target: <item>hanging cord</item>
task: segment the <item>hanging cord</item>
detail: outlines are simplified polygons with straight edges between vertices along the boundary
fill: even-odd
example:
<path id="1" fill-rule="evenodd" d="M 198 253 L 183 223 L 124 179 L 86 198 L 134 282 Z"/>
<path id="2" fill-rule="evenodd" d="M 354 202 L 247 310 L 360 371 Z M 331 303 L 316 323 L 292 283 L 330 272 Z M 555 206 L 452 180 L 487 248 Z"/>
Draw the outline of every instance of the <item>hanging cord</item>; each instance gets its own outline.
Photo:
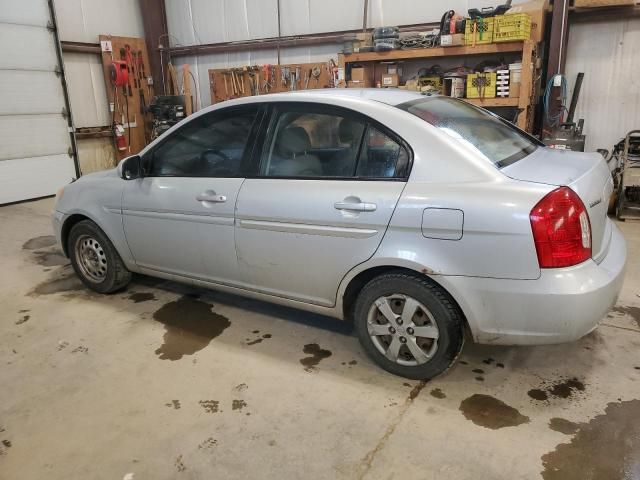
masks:
<path id="1" fill-rule="evenodd" d="M 195 89 L 195 105 L 197 111 L 198 109 L 199 91 L 199 87 L 196 79 L 192 71 L 190 70 L 189 69 L 189 73 L 193 81 Z"/>
<path id="2" fill-rule="evenodd" d="M 546 86 L 543 99 L 545 121 L 548 126 L 554 128 L 559 126 L 562 122 L 564 115 L 568 111 L 566 107 L 567 93 L 567 83 L 566 78 L 562 75 L 560 75 L 561 81 L 560 90 L 561 92 L 560 97 L 561 105 L 559 111 L 556 113 L 551 113 L 552 91 L 554 87 L 553 85 L 555 76 L 550 79 Z"/>

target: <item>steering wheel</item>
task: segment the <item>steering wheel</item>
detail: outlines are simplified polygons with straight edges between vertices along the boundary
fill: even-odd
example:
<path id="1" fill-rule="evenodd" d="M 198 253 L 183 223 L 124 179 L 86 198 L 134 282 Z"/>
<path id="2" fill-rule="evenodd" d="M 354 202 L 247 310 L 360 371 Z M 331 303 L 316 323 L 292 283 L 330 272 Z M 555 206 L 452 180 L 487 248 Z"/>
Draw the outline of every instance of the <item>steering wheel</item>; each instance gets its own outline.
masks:
<path id="1" fill-rule="evenodd" d="M 208 149 L 203 151 L 200 155 L 199 161 L 201 170 L 217 175 L 226 174 L 231 174 L 235 173 L 231 167 L 233 164 L 233 160 L 223 152 L 217 149 Z"/>

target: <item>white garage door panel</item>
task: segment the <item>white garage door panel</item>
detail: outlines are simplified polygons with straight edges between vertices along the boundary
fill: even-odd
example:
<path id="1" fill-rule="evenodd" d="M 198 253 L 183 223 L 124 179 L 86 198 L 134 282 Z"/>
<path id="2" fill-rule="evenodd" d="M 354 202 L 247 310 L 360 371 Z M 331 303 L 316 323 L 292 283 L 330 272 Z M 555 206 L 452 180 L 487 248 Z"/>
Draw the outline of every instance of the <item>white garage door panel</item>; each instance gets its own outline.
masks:
<path id="1" fill-rule="evenodd" d="M 22 200 L 26 198 L 36 198 L 53 194 L 61 187 L 69 183 L 75 175 L 75 170 L 69 156 L 65 154 L 32 158 L 25 158 L 0 161 L 0 179 L 2 179 L 2 187 L 0 191 L 0 204 L 8 203 Z"/>
<path id="2" fill-rule="evenodd" d="M 68 129 L 65 119 L 59 114 L 52 114 L 48 115 L 24 115 L 0 116 L 0 132 L 2 132 L 2 140 L 0 144 L 0 161 L 4 160 L 62 154 L 67 154 L 69 147 L 69 136 Z M 67 155 L 68 162 L 73 163 Z"/>
<path id="3" fill-rule="evenodd" d="M 49 18 L 49 10 L 47 0 L 33 0 L 18 2 L 15 0 L 0 0 L 0 23 L 10 23 L 26 25 L 34 25 L 46 27 Z M 20 3 L 19 8 L 16 8 L 15 3 Z"/>
<path id="4" fill-rule="evenodd" d="M 36 71 L 0 70 L 0 91 L 4 97 L 11 100 L 0 102 L 0 115 L 25 114 L 32 114 L 43 113 L 48 114 L 61 113 L 64 103 L 63 91 L 60 80 L 54 72 Z"/>
<path id="5" fill-rule="evenodd" d="M 0 44 L 2 48 L 2 55 L 0 55 L 0 69 L 37 70 L 55 71 L 57 60 L 53 35 L 45 28 L 39 27 L 0 23 Z"/>

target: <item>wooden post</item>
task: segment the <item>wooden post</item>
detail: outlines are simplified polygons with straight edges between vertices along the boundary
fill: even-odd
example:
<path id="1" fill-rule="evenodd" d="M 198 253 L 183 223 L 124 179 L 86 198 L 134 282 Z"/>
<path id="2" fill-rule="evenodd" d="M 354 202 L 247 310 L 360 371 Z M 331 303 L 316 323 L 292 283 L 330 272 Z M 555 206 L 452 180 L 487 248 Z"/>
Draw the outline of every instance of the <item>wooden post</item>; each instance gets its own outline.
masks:
<path id="1" fill-rule="evenodd" d="M 193 112 L 193 107 L 191 91 L 191 84 L 190 71 L 189 64 L 183 64 L 183 92 L 185 100 L 185 115 L 190 116 Z"/>
<path id="2" fill-rule="evenodd" d="M 517 123 L 518 127 L 526 131 L 530 131 L 530 119 L 532 115 L 532 99 L 533 95 L 532 90 L 535 68 L 534 55 L 535 45 L 533 41 L 529 40 L 524 42 L 522 53 L 522 66 L 520 87 L 519 91 L 518 108 L 523 110 L 518 117 Z"/>

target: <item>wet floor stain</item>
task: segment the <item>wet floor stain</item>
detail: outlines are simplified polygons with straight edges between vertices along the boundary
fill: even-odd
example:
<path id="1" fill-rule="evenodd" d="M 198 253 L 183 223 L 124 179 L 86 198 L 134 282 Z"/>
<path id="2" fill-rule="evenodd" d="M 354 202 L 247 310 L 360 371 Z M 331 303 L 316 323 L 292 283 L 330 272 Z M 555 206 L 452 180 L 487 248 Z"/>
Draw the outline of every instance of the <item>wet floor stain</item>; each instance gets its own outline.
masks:
<path id="1" fill-rule="evenodd" d="M 181 408 L 181 404 L 179 400 L 173 400 L 170 402 L 165 404 L 165 406 L 169 407 L 173 407 L 173 409 L 177 410 Z"/>
<path id="2" fill-rule="evenodd" d="M 16 325 L 20 325 L 28 321 L 31 317 L 30 315 L 23 315 L 20 319 L 15 322 Z"/>
<path id="3" fill-rule="evenodd" d="M 28 294 L 31 296 L 47 295 L 61 293 L 70 293 L 82 291 L 89 293 L 75 273 L 70 267 L 63 267 L 55 271 L 50 278 L 39 284 Z"/>
<path id="4" fill-rule="evenodd" d="M 234 388 L 235 391 L 240 392 L 244 391 L 248 389 L 248 385 L 246 383 L 243 383 L 236 385 Z"/>
<path id="5" fill-rule="evenodd" d="M 614 312 L 627 315 L 633 318 L 640 328 L 640 307 L 634 306 L 616 306 L 612 308 L 613 313 Z"/>
<path id="6" fill-rule="evenodd" d="M 502 401 L 492 396 L 483 394 L 475 394 L 461 401 L 459 409 L 467 419 L 480 426 L 494 430 L 507 427 L 513 427 L 530 422 L 529 417 L 523 415 L 516 409 L 508 405 Z"/>
<path id="7" fill-rule="evenodd" d="M 475 380 L 480 382 L 484 382 L 484 380 L 485 380 L 483 376 L 477 376 L 476 375 Z"/>
<path id="8" fill-rule="evenodd" d="M 640 477 L 640 419 L 640 400 L 633 400 L 607 404 L 604 414 L 595 417 L 587 423 L 579 423 L 577 432 L 569 443 L 559 444 L 553 451 L 542 456 L 543 467 L 542 476 L 545 480 L 620 479 L 635 479 Z"/>
<path id="9" fill-rule="evenodd" d="M 303 353 L 310 355 L 299 360 L 301 364 L 305 367 L 305 370 L 313 370 L 320 362 L 322 360 L 331 356 L 332 352 L 328 350 L 322 349 L 317 343 L 313 343 L 304 345 L 303 349 Z"/>
<path id="10" fill-rule="evenodd" d="M 156 300 L 155 294 L 150 292 L 134 292 L 130 294 L 127 298 L 135 303 L 140 303 L 153 300 Z"/>
<path id="11" fill-rule="evenodd" d="M 214 447 L 218 444 L 217 440 L 212 437 L 209 437 L 198 445 L 198 449 L 203 450 L 205 450 L 210 449 Z"/>
<path id="12" fill-rule="evenodd" d="M 178 455 L 177 459 L 176 457 L 175 465 L 178 472 L 183 472 L 186 470 L 186 466 L 184 464 L 182 455 Z"/>
<path id="13" fill-rule="evenodd" d="M 186 295 L 175 301 L 168 302 L 153 314 L 153 318 L 165 326 L 164 342 L 155 352 L 161 360 L 178 360 L 187 355 L 191 355 L 208 346 L 211 341 L 222 333 L 231 323 L 227 318 L 212 311 L 212 305 Z"/>
<path id="14" fill-rule="evenodd" d="M 484 364 L 489 365 L 490 365 L 496 361 L 492 358 L 490 357 L 482 361 Z"/>
<path id="15" fill-rule="evenodd" d="M 72 353 L 88 353 L 88 347 L 80 345 L 81 346 L 79 346 L 72 350 Z"/>
<path id="16" fill-rule="evenodd" d="M 458 364 L 459 362 L 462 365 L 468 365 L 468 362 L 464 360 L 459 360 Z"/>
<path id="17" fill-rule="evenodd" d="M 27 241 L 23 244 L 22 248 L 26 250 L 34 250 L 49 247 L 55 245 L 56 241 L 55 237 L 51 235 L 45 236 L 40 236 L 32 238 Z"/>
<path id="18" fill-rule="evenodd" d="M 1 441 L 0 442 L 0 456 L 6 455 L 8 453 L 8 449 L 12 447 L 12 443 L 9 439 L 5 439 Z"/>
<path id="19" fill-rule="evenodd" d="M 247 404 L 244 400 L 240 399 L 235 399 L 233 400 L 232 401 L 232 410 L 242 410 L 245 406 L 246 408 Z"/>
<path id="20" fill-rule="evenodd" d="M 64 256 L 61 252 L 57 251 L 37 251 L 33 253 L 33 258 L 35 262 L 42 266 L 47 267 L 63 266 L 64 265 L 70 264 L 69 259 Z"/>
<path id="21" fill-rule="evenodd" d="M 475 373 L 479 374 L 483 374 L 485 373 L 483 369 L 473 369 L 472 372 Z"/>
<path id="22" fill-rule="evenodd" d="M 245 344 L 250 346 L 261 343 L 266 339 L 268 339 L 272 338 L 272 334 L 263 334 L 261 338 L 257 338 L 253 340 L 249 339 L 246 339 L 247 343 Z M 255 331 L 251 333 L 259 333 L 259 331 Z"/>
<path id="23" fill-rule="evenodd" d="M 549 429 L 568 435 L 572 435 L 578 431 L 579 424 L 570 421 L 563 418 L 555 417 L 550 419 L 549 424 Z"/>
<path id="24" fill-rule="evenodd" d="M 533 399 L 539 401 L 543 401 L 547 400 L 551 397 L 566 399 L 573 397 L 576 393 L 585 391 L 585 387 L 584 383 L 574 377 L 572 378 L 564 379 L 551 383 L 544 383 L 538 388 L 532 389 L 528 391 L 528 395 Z"/>
<path id="25" fill-rule="evenodd" d="M 205 411 L 207 413 L 217 413 L 220 411 L 219 408 L 219 401 L 215 400 L 200 400 L 199 403 Z"/>
<path id="26" fill-rule="evenodd" d="M 438 399 L 442 399 L 446 398 L 446 394 L 439 388 L 435 388 L 430 391 L 430 395 Z"/>
<path id="27" fill-rule="evenodd" d="M 61 351 L 65 349 L 69 346 L 69 343 L 66 341 L 59 341 L 57 348 L 57 351 Z"/>
<path id="28" fill-rule="evenodd" d="M 505 368 L 505 365 L 502 363 L 498 362 L 497 364 L 496 362 L 496 367 L 499 368 Z"/>
<path id="29" fill-rule="evenodd" d="M 528 396 L 535 400 L 542 401 L 548 400 L 548 396 L 547 392 L 541 389 L 532 389 L 527 392 Z"/>

